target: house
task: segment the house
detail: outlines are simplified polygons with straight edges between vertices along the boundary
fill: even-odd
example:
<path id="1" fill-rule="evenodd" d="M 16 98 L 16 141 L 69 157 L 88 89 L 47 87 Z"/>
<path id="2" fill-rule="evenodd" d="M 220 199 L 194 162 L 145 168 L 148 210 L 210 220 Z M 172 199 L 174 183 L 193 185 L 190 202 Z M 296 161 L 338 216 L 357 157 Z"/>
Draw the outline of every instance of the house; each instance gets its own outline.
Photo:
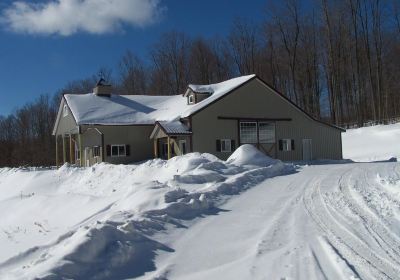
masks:
<path id="1" fill-rule="evenodd" d="M 247 143 L 252 144 L 269 156 L 286 161 L 322 159 L 342 159 L 341 128 L 319 121 L 308 114 L 255 75 L 249 75 L 210 85 L 189 85 L 184 95 L 162 96 L 140 95 L 117 95 L 112 93 L 112 88 L 103 81 L 98 83 L 93 93 L 81 95 L 65 94 L 62 98 L 53 132 L 57 139 L 57 164 L 61 163 L 58 154 L 62 154 L 62 161 L 88 166 L 101 162 L 107 162 L 117 164 L 135 162 L 157 157 L 166 159 L 190 152 L 205 152 L 213 154 L 222 159 L 226 159 L 239 145 Z"/>

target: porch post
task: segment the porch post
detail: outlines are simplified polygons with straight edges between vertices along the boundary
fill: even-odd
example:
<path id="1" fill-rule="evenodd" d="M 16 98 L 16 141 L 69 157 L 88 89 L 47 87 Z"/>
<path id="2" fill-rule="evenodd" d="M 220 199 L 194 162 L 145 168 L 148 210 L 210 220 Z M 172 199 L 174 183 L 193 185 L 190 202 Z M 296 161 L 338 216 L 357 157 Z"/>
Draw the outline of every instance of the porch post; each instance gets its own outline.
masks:
<path id="1" fill-rule="evenodd" d="M 58 149 L 58 136 L 57 134 L 55 135 L 56 141 L 56 168 L 60 167 L 59 166 L 59 162 Z"/>
<path id="2" fill-rule="evenodd" d="M 170 138 L 168 135 L 167 139 L 167 143 L 168 155 L 168 159 L 172 158 L 171 157 L 171 151 L 170 142 Z"/>
<path id="3" fill-rule="evenodd" d="M 80 163 L 81 168 L 83 165 L 83 161 L 82 154 L 83 156 L 82 150 L 82 146 L 81 135 L 80 132 L 78 136 L 79 140 L 79 147 Z"/>
<path id="4" fill-rule="evenodd" d="M 66 162 L 66 149 L 65 140 L 65 136 L 63 133 L 62 137 L 63 147 L 63 164 L 67 163 Z"/>
<path id="5" fill-rule="evenodd" d="M 154 139 L 154 157 L 157 158 L 158 158 L 158 139 Z"/>
<path id="6" fill-rule="evenodd" d="M 70 163 L 73 164 L 73 147 L 72 138 L 72 134 L 70 134 L 69 137 L 70 154 Z"/>

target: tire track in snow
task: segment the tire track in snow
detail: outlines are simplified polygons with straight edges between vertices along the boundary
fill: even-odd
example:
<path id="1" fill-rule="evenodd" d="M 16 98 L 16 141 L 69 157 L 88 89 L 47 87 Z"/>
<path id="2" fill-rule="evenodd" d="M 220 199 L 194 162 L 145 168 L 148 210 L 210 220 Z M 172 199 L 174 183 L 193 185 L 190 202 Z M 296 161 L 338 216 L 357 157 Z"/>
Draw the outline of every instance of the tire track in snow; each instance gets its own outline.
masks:
<path id="1" fill-rule="evenodd" d="M 341 258 L 353 265 L 349 268 L 354 272 L 355 276 L 358 274 L 367 279 L 397 279 L 400 271 L 394 264 L 386 259 L 382 258 L 372 251 L 368 246 L 341 224 L 337 220 L 330 212 L 326 203 L 321 193 L 321 185 L 324 178 L 320 178 L 311 184 L 310 188 L 306 189 L 304 197 L 304 204 L 307 211 L 310 216 L 326 235 L 332 247 L 339 253 Z M 347 173 L 348 175 L 353 169 L 341 175 L 337 181 L 339 183 Z"/>
<path id="2" fill-rule="evenodd" d="M 400 246 L 399 248 L 400 241 L 398 237 L 394 236 L 392 232 L 388 229 L 386 225 L 383 221 L 383 219 L 379 219 L 370 212 L 365 210 L 366 205 L 360 205 L 357 201 L 353 196 L 351 188 L 351 180 L 353 176 L 348 176 L 346 182 L 339 181 L 339 189 L 343 192 L 343 196 L 352 212 L 357 215 L 362 221 L 369 234 L 373 237 L 375 241 L 381 248 L 383 250 L 382 253 L 386 254 L 390 259 L 394 263 L 393 266 L 400 267 L 400 253 L 399 255 Z M 364 188 L 368 189 L 373 187 L 368 178 L 367 174 L 367 170 L 363 170 L 363 181 Z M 364 234 L 361 231 L 360 234 Z"/>

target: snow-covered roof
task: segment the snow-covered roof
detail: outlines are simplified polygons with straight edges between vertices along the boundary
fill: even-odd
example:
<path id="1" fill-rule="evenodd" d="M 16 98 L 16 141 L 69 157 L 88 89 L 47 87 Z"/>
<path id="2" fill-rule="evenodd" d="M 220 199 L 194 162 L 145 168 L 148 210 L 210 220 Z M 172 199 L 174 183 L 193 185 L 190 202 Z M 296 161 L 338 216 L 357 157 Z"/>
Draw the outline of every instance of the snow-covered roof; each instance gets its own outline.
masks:
<path id="1" fill-rule="evenodd" d="M 163 96 L 139 95 L 111 95 L 110 97 L 100 96 L 91 93 L 82 95 L 78 95 L 68 94 L 64 95 L 66 101 L 71 110 L 78 125 L 124 125 L 147 124 L 151 125 L 158 121 L 172 121 L 187 117 L 193 114 L 231 91 L 237 87 L 255 77 L 255 75 L 249 75 L 236 78 L 215 84 L 207 85 L 190 85 L 189 87 L 200 91 L 211 92 L 211 96 L 195 104 L 187 104 L 186 98 L 181 95 Z"/>
<path id="2" fill-rule="evenodd" d="M 98 96 L 92 93 L 83 95 L 70 95 L 68 94 L 64 96 L 75 118 L 78 125 L 88 124 L 109 125 L 122 125 L 147 124 L 152 125 L 158 120 L 173 120 L 179 117 L 181 112 L 185 110 L 187 103 L 186 99 L 180 95 L 170 96 L 125 95 L 112 95 L 109 97 Z"/>
<path id="3" fill-rule="evenodd" d="M 188 109 L 182 113 L 181 117 L 184 118 L 189 116 L 201 109 L 207 106 L 211 103 L 220 98 L 234 89 L 245 83 L 255 77 L 257 76 L 253 74 L 251 75 L 243 76 L 232 79 L 219 83 L 207 85 L 196 85 L 190 84 L 189 87 L 191 89 L 195 92 L 208 93 L 212 93 L 209 97 L 195 104 L 188 106 Z"/>
<path id="4" fill-rule="evenodd" d="M 162 127 L 166 134 L 190 134 L 192 133 L 188 127 L 181 122 L 179 121 L 161 121 L 157 123 Z"/>

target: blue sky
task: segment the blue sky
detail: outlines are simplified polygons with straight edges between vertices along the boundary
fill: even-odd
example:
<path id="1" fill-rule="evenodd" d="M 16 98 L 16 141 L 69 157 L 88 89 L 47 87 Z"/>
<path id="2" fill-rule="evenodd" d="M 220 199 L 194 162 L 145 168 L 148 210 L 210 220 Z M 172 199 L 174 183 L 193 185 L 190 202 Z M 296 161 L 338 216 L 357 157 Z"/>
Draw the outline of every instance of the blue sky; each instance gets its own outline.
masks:
<path id="1" fill-rule="evenodd" d="M 65 16 L 65 22 L 60 22 L 58 13 L 63 13 L 62 9 L 57 10 L 57 5 L 64 1 L 81 2 L 77 0 L 22 1 L 26 4 L 22 7 L 15 7 L 15 1 L 7 0 L 1 2 L 0 7 L 2 16 L 0 33 L 0 115 L 7 115 L 20 106 L 42 94 L 52 94 L 62 87 L 69 81 L 87 77 L 96 73 L 100 67 L 108 67 L 116 71 L 117 63 L 126 50 L 131 50 L 145 59 L 148 54 L 148 49 L 159 38 L 162 33 L 173 30 L 182 31 L 191 36 L 201 36 L 205 37 L 224 36 L 229 32 L 232 22 L 237 16 L 257 22 L 262 20 L 266 6 L 266 0 L 243 1 L 239 0 L 204 0 L 200 1 L 170 0 L 160 0 L 154 12 L 149 12 L 147 19 L 140 13 L 131 19 L 131 13 L 121 14 L 117 11 L 110 18 L 111 25 L 115 17 L 123 18 L 122 25 L 116 25 L 105 31 L 109 26 L 102 26 L 102 22 L 88 21 L 96 15 L 84 14 L 84 19 L 80 19 L 78 14 L 71 19 Z M 158 2 L 154 0 L 129 0 L 128 6 L 134 2 Z M 83 0 L 89 2 L 123 1 L 127 0 Z M 47 22 L 47 18 L 52 18 L 56 12 L 55 22 Z M 76 22 L 82 22 L 80 27 L 74 30 Z M 42 6 L 32 6 L 32 3 L 43 3 Z M 21 18 L 33 20 L 21 23 Z M 56 5 L 48 8 L 49 3 Z M 78 7 L 82 12 L 85 7 Z"/>

